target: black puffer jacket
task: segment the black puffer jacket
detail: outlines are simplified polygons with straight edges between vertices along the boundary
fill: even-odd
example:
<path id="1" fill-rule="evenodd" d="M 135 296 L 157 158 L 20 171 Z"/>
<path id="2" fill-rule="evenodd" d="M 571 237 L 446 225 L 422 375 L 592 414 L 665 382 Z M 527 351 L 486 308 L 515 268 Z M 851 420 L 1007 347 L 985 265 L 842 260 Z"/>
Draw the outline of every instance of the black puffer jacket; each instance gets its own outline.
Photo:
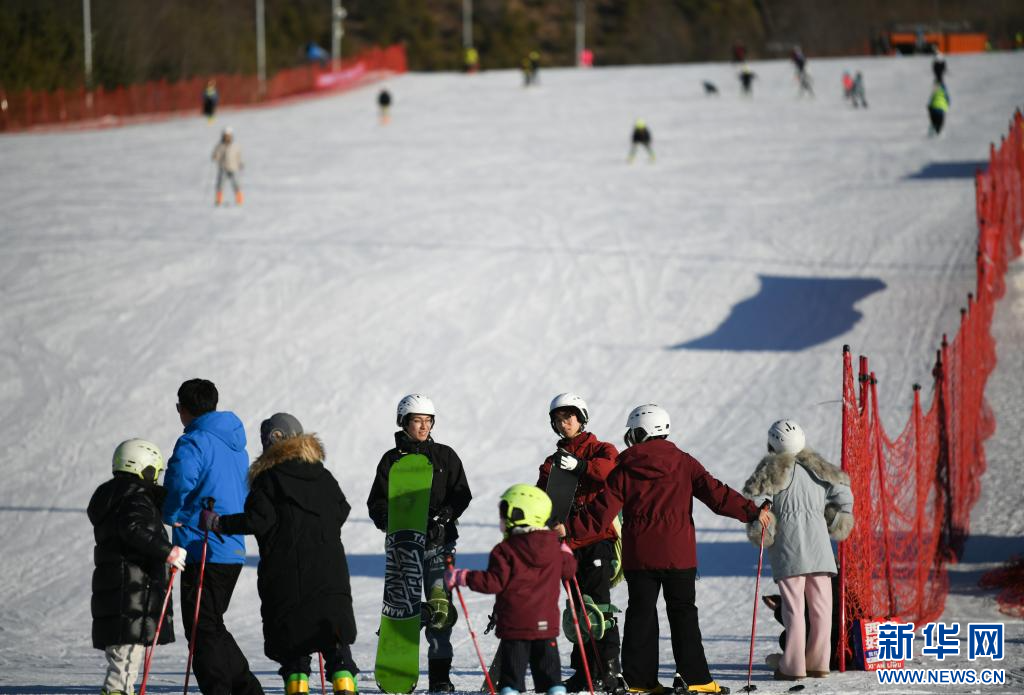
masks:
<path id="1" fill-rule="evenodd" d="M 243 513 L 221 516 L 222 532 L 230 534 L 255 534 L 260 550 L 258 581 L 266 656 L 278 662 L 295 655 L 330 651 L 336 643 L 353 644 L 356 638 L 349 574 L 340 531 L 350 512 L 350 507 L 336 479 L 323 465 L 324 451 L 318 438 L 310 433 L 279 441 L 264 452 L 250 467 L 250 490 Z"/>
<path id="2" fill-rule="evenodd" d="M 423 454 L 429 459 L 433 467 L 433 474 L 428 515 L 433 518 L 447 510 L 452 520 L 445 528 L 445 537 L 448 544 L 459 538 L 454 521 L 459 518 L 469 505 L 472 496 L 461 460 L 452 448 L 428 438 L 425 442 L 415 441 L 402 430 L 395 434 L 396 447 L 386 452 L 380 460 L 367 502 L 369 514 L 376 527 L 385 532 L 387 527 L 388 475 L 394 463 L 407 454 Z"/>
<path id="3" fill-rule="evenodd" d="M 169 580 L 169 570 L 166 559 L 172 548 L 163 525 L 160 512 L 165 492 L 159 485 L 145 481 L 131 474 L 120 472 L 97 488 L 88 504 L 87 515 L 94 527 L 95 541 L 91 607 L 93 647 L 100 649 L 119 644 L 152 644 Z M 170 603 L 160 633 L 159 644 L 174 642 L 173 609 Z"/>

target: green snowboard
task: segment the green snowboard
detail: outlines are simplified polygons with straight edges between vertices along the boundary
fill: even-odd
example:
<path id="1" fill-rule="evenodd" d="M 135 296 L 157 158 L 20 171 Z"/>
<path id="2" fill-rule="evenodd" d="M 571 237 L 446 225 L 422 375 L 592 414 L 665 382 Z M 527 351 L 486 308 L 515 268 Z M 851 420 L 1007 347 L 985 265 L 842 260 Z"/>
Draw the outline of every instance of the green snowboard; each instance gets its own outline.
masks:
<path id="1" fill-rule="evenodd" d="M 433 469 L 428 457 L 417 454 L 407 454 L 394 463 L 388 475 L 388 526 L 385 544 L 385 583 L 379 639 L 375 667 L 375 678 L 378 686 L 384 693 L 410 693 L 416 688 L 419 672 L 419 641 L 421 625 L 421 600 L 423 588 L 423 568 L 427 521 Z"/>

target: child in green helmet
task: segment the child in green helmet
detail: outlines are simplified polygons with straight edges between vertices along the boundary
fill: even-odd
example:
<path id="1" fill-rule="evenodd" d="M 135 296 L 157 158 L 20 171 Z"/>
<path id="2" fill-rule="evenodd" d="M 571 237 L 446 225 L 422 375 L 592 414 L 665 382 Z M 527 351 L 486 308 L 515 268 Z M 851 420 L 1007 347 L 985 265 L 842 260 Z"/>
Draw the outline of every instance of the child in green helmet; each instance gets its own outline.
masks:
<path id="1" fill-rule="evenodd" d="M 547 525 L 552 509 L 551 500 L 543 490 L 532 485 L 518 484 L 512 486 L 502 495 L 499 507 L 504 540 L 491 551 L 487 571 L 479 571 L 451 568 L 445 573 L 445 584 L 451 590 L 456 586 L 466 586 L 475 591 L 496 594 L 494 613 L 497 635 L 500 639 L 500 676 L 497 685 L 501 695 L 515 695 L 525 691 L 525 672 L 528 664 L 532 672 L 535 691 L 556 695 L 565 695 L 566 689 L 561 683 L 561 669 L 557 643 L 560 617 L 558 603 L 562 583 L 571 579 L 576 572 L 576 561 L 571 551 Z"/>

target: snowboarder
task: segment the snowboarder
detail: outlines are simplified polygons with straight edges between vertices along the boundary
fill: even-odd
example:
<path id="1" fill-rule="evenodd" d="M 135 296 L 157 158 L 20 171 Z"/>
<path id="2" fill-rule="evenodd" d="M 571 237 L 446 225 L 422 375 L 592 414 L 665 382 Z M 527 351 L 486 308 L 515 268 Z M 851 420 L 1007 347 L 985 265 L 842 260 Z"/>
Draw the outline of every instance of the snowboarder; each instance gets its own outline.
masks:
<path id="1" fill-rule="evenodd" d="M 381 125 L 387 125 L 390 119 L 389 110 L 392 103 L 392 98 L 390 93 L 387 89 L 383 89 L 379 92 L 377 100 L 379 108 L 379 120 Z"/>
<path id="2" fill-rule="evenodd" d="M 866 99 L 863 75 L 860 71 L 857 71 L 854 76 L 850 92 L 850 99 L 854 107 L 862 106 L 864 108 L 869 108 Z"/>
<path id="3" fill-rule="evenodd" d="M 625 440 L 627 448 L 619 454 L 617 465 L 606 480 L 606 493 L 570 516 L 566 526 L 570 537 L 588 537 L 601 532 L 622 511 L 623 566 L 629 594 L 623 638 L 622 661 L 624 679 L 632 692 L 658 692 L 658 631 L 657 596 L 664 588 L 677 674 L 673 687 L 677 693 L 728 693 L 711 677 L 700 636 L 695 590 L 697 568 L 695 531 L 692 519 L 693 499 L 698 498 L 715 513 L 745 522 L 758 520 L 767 527 L 770 514 L 709 474 L 697 460 L 667 440 L 671 425 L 668 413 L 655 404 L 637 406 L 627 417 Z"/>
<path id="4" fill-rule="evenodd" d="M 207 117 L 209 123 L 213 121 L 219 101 L 219 94 L 214 80 L 210 78 L 203 92 L 202 99 L 202 114 Z"/>
<path id="5" fill-rule="evenodd" d="M 165 475 L 166 500 L 163 506 L 163 522 L 172 526 L 174 543 L 188 550 L 188 560 L 181 578 L 181 612 L 185 634 L 191 641 L 204 534 L 198 528 L 205 499 L 213 498 L 219 514 L 242 512 L 247 492 L 248 458 L 244 426 L 233 412 L 216 410 L 219 398 L 215 384 L 205 379 L 192 379 L 182 383 L 177 392 L 177 410 L 185 432 L 177 441 Z M 243 535 L 227 534 L 208 545 L 201 605 L 195 636 L 193 670 L 200 689 L 205 693 L 231 693 L 235 695 L 263 695 L 262 687 L 223 620 L 245 559 L 245 545 Z"/>
<path id="6" fill-rule="evenodd" d="M 355 674 L 359 673 L 349 647 L 357 639 L 349 574 L 341 532 L 351 508 L 335 477 L 324 467 L 324 448 L 317 435 L 304 433 L 300 422 L 288 413 L 277 413 L 261 423 L 262 453 L 249 469 L 250 490 L 243 513 L 223 515 L 203 510 L 200 527 L 217 533 L 254 534 L 259 545 L 258 585 L 266 656 L 282 665 L 279 672 L 284 680 L 286 695 L 307 694 L 312 652 L 323 653 L 335 695 L 356 695 Z"/>
<path id="7" fill-rule="evenodd" d="M 754 73 L 748 64 L 744 63 L 739 71 L 738 75 L 741 85 L 741 93 L 745 96 L 752 96 L 752 85 L 753 81 L 756 77 L 756 73 Z"/>
<path id="8" fill-rule="evenodd" d="M 655 155 L 652 146 L 652 135 L 644 119 L 636 119 L 631 136 L 631 144 L 627 160 L 628 164 L 633 162 L 638 146 L 642 146 L 647 151 L 648 157 L 648 161 L 652 164 L 655 160 Z"/>
<path id="9" fill-rule="evenodd" d="M 450 592 L 444 587 L 445 557 L 454 555 L 458 534 L 456 522 L 468 506 L 472 496 L 461 460 L 452 448 L 434 441 L 431 434 L 435 419 L 435 407 L 430 398 L 420 394 L 410 394 L 401 399 L 397 408 L 397 424 L 400 429 L 394 434 L 396 447 L 384 453 L 378 465 L 367 501 L 369 515 L 378 529 L 387 532 L 388 488 L 388 474 L 393 464 L 406 454 L 423 454 L 430 460 L 433 470 L 428 516 L 427 539 L 423 570 L 424 586 L 430 617 L 425 633 L 428 643 L 428 691 L 434 693 L 455 691 L 450 679 L 452 656 L 451 634 L 454 614 Z"/>
<path id="10" fill-rule="evenodd" d="M 220 206 L 223 202 L 223 181 L 226 176 L 234 189 L 236 205 L 242 205 L 244 199 L 238 180 L 239 173 L 244 167 L 239 146 L 234 141 L 232 127 L 226 127 L 222 132 L 221 139 L 213 151 L 211 158 L 217 166 L 215 205 Z"/>
<path id="11" fill-rule="evenodd" d="M 764 533 L 764 545 L 767 549 L 774 580 L 780 585 L 783 616 L 787 637 L 784 653 L 774 673 L 775 680 L 792 681 L 806 677 L 823 678 L 830 673 L 830 639 L 832 631 L 832 587 L 830 577 L 838 573 L 829 538 L 843 541 L 853 529 L 853 498 L 847 475 L 806 446 L 805 434 L 797 422 L 782 419 L 772 424 L 768 432 L 768 452 L 744 486 L 743 494 L 757 505 L 770 502 L 774 513 Z M 746 530 L 751 541 L 760 546 L 762 526 L 751 522 Z M 805 600 L 810 628 L 805 631 Z"/>
<path id="12" fill-rule="evenodd" d="M 527 664 L 532 671 L 535 691 L 555 695 L 565 695 L 566 687 L 561 684 L 560 659 L 556 641 L 559 633 L 558 600 L 562 583 L 571 579 L 577 567 L 572 551 L 548 525 L 553 504 L 544 491 L 531 485 L 516 484 L 502 494 L 499 510 L 504 540 L 491 551 L 486 572 L 452 568 L 445 572 L 445 584 L 450 592 L 457 586 L 465 586 L 477 592 L 495 594 L 496 635 L 500 638 L 500 675 L 496 686 L 502 695 L 517 695 L 526 691 L 525 676 Z"/>
<path id="13" fill-rule="evenodd" d="M 91 603 L 93 647 L 106 651 L 107 669 L 101 695 L 122 695 L 134 692 L 134 684 L 147 647 L 152 644 L 169 582 L 168 565 L 182 571 L 185 567 L 186 550 L 169 542 L 161 520 L 160 509 L 166 492 L 157 481 L 165 463 L 157 445 L 141 439 L 130 439 L 118 445 L 113 455 L 113 478 L 100 485 L 93 494 L 87 508 L 88 517 L 94 528 L 95 545 Z M 159 645 L 174 642 L 173 610 L 169 602 L 164 624 L 160 630 Z"/>
<path id="14" fill-rule="evenodd" d="M 947 90 L 943 84 L 937 81 L 933 86 L 933 90 L 929 99 L 928 108 L 930 122 L 929 137 L 936 136 L 940 134 L 943 127 L 946 114 L 949 110 L 950 102 Z"/>
<path id="15" fill-rule="evenodd" d="M 546 458 L 540 467 L 537 486 L 545 490 L 551 472 L 555 466 L 567 471 L 578 472 L 579 476 L 573 506 L 581 507 L 604 494 L 605 481 L 614 468 L 618 451 L 612 444 L 600 441 L 594 434 L 585 430 L 590 417 L 586 402 L 577 394 L 561 393 L 552 400 L 549 407 L 550 426 L 559 438 L 556 452 Z M 615 543 L 619 535 L 613 523 L 593 537 L 570 537 L 565 540 L 573 551 L 577 566 L 576 579 L 581 592 L 599 606 L 611 604 L 611 584 L 616 558 Z M 594 685 L 610 693 L 624 693 L 619 660 L 619 632 L 614 617 L 609 614 L 603 616 L 610 625 L 596 645 L 592 645 L 588 658 L 592 673 L 602 676 L 604 681 Z M 588 688 L 580 652 L 582 645 L 574 644 L 570 662 L 576 673 L 564 683 L 569 692 L 583 692 Z M 595 660 L 600 660 L 595 669 Z"/>

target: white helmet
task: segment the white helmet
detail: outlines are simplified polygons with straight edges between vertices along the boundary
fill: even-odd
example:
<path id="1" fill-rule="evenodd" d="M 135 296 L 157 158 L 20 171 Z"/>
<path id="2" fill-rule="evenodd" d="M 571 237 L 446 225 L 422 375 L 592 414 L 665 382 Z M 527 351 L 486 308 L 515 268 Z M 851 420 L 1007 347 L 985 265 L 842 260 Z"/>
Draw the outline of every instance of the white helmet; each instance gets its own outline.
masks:
<path id="1" fill-rule="evenodd" d="M 654 404 L 647 404 L 635 407 L 627 417 L 625 440 L 628 447 L 656 436 L 665 436 L 669 434 L 670 428 L 670 419 L 666 409 Z"/>
<path id="2" fill-rule="evenodd" d="M 397 407 L 397 425 L 404 428 L 404 421 L 407 416 L 413 414 L 430 415 L 432 419 L 435 417 L 435 408 L 431 399 L 421 394 L 410 394 L 401 399 Z"/>
<path id="3" fill-rule="evenodd" d="M 805 435 L 799 424 L 791 420 L 779 420 L 772 424 L 768 432 L 768 449 L 770 453 L 785 454 L 797 454 L 805 448 Z"/>
<path id="4" fill-rule="evenodd" d="M 584 430 L 589 418 L 589 414 L 587 405 L 583 398 L 574 393 L 566 392 L 558 395 L 552 400 L 549 409 L 549 417 L 556 409 L 567 408 L 571 408 L 577 411 L 577 416 L 581 426 L 581 431 Z M 551 426 L 555 433 L 561 437 L 562 433 L 558 429 L 552 416 L 551 421 Z"/>
<path id="5" fill-rule="evenodd" d="M 156 481 L 164 466 L 164 460 L 158 447 L 153 443 L 140 439 L 129 439 L 118 445 L 113 455 L 112 466 L 114 472 L 126 472 L 136 475 L 140 478 L 152 481 Z M 153 469 L 151 473 L 146 469 Z"/>

